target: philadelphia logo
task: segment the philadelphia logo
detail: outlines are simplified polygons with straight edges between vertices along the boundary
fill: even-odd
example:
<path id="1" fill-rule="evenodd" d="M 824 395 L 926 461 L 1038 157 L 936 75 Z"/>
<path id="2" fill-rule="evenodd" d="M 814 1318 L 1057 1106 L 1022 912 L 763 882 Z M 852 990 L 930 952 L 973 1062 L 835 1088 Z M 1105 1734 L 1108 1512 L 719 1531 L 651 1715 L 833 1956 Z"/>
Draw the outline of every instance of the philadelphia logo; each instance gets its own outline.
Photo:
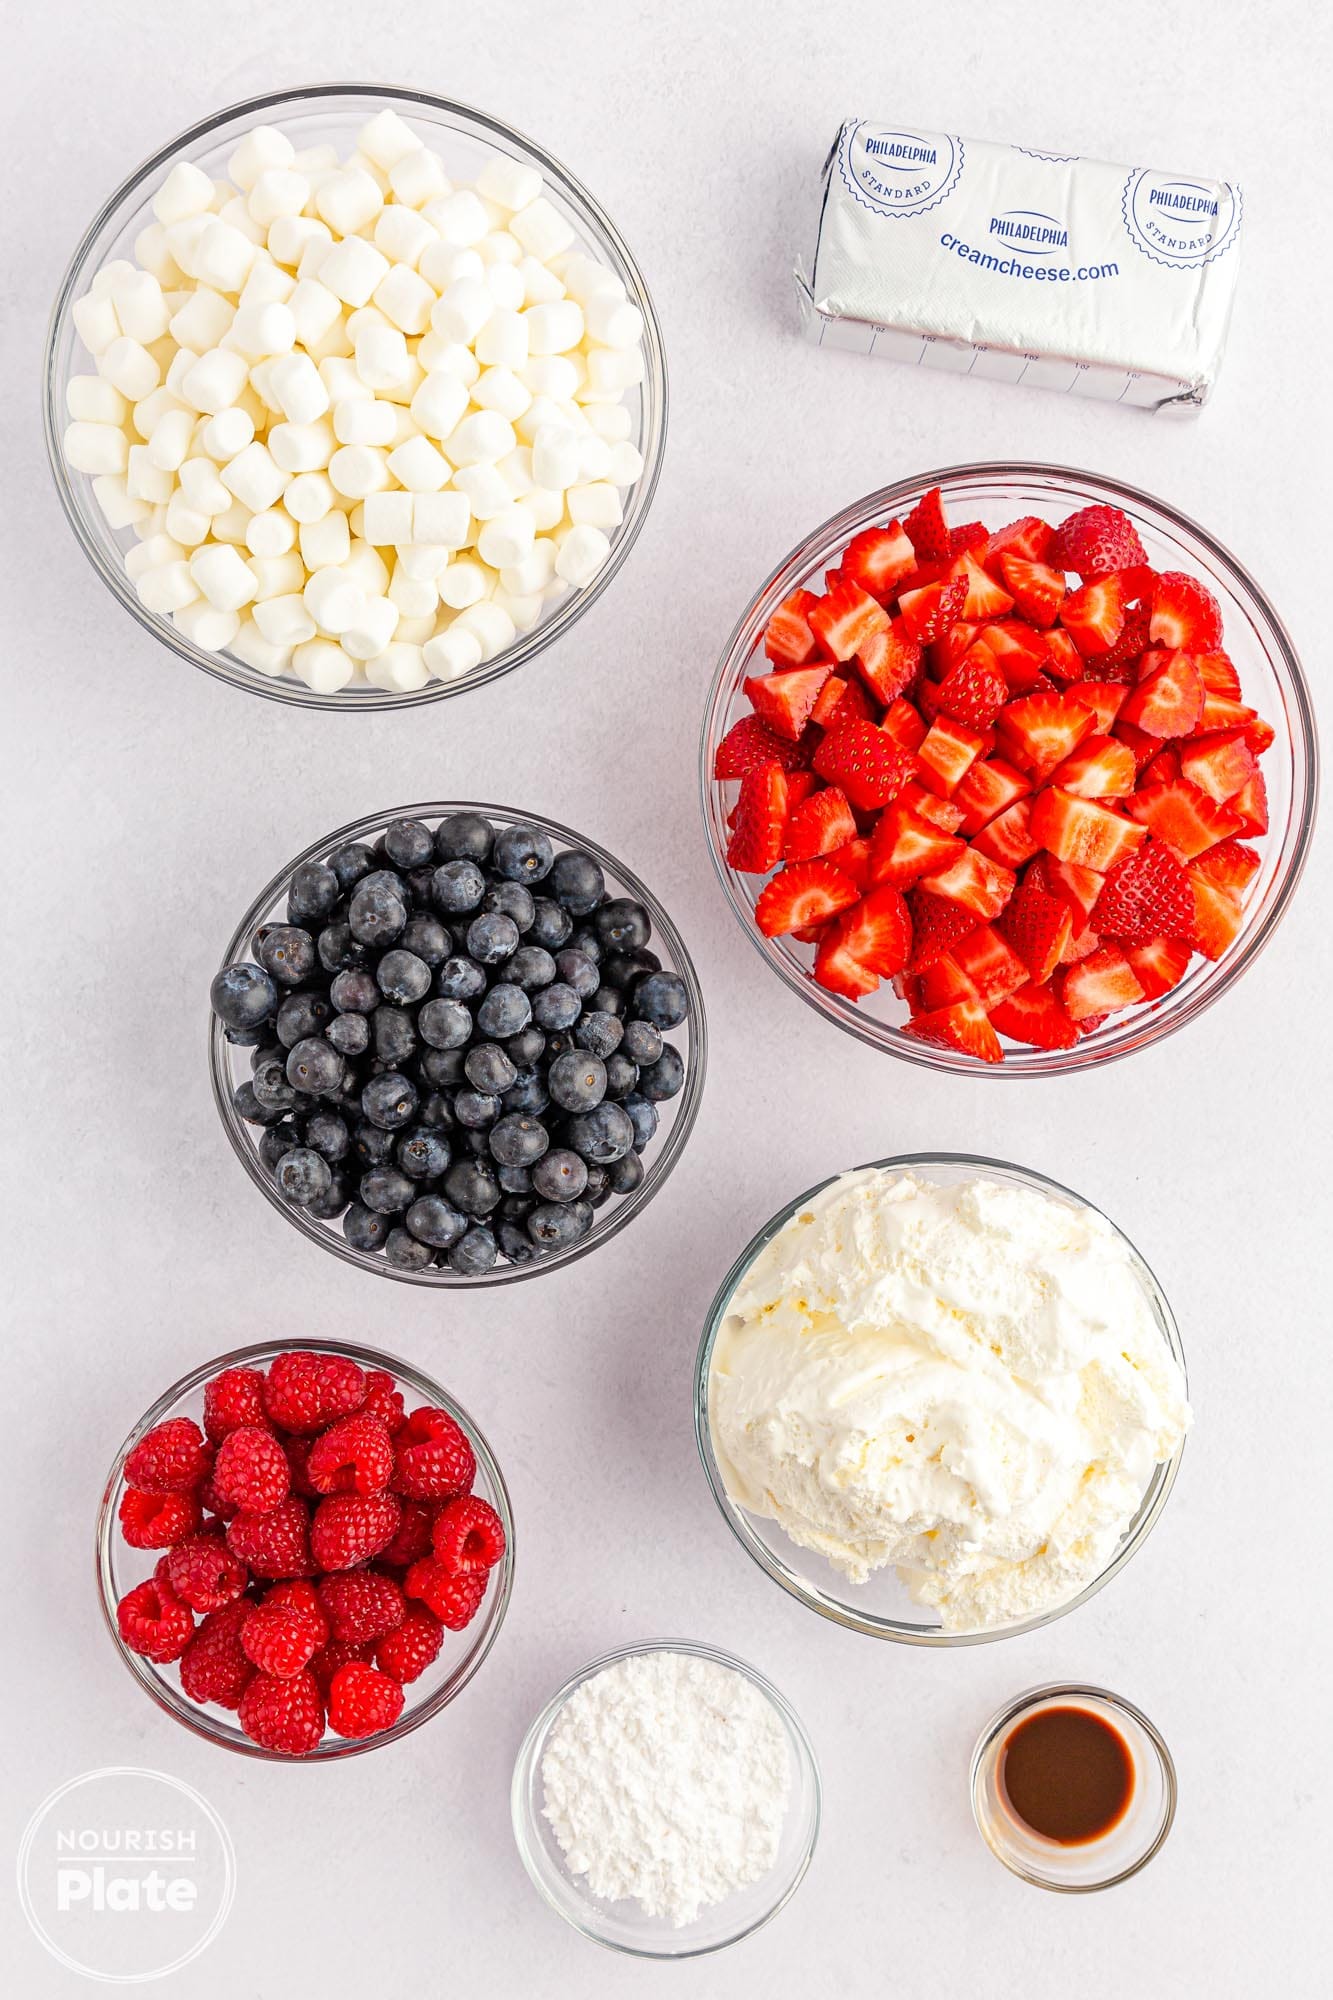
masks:
<path id="1" fill-rule="evenodd" d="M 1205 191 L 1186 184 L 1181 186 L 1168 185 L 1151 188 L 1148 205 L 1166 210 L 1175 215 L 1191 217 L 1198 216 L 1218 217 L 1219 202 Z"/>
<path id="2" fill-rule="evenodd" d="M 916 132 L 900 128 L 849 120 L 841 129 L 835 150 L 838 173 L 857 204 L 877 215 L 899 221 L 923 214 L 947 197 L 955 187 L 964 168 L 964 142 L 949 134 Z"/>
<path id="3" fill-rule="evenodd" d="M 1232 184 L 1217 182 L 1195 182 L 1147 170 L 1131 171 L 1122 190 L 1122 206 L 1125 228 L 1131 240 L 1146 258 L 1171 270 L 1198 269 L 1225 254 L 1239 239 L 1243 206 L 1241 190 Z"/>
<path id="4" fill-rule="evenodd" d="M 935 164 L 939 155 L 933 146 L 892 136 L 877 138 L 866 138 L 865 149 L 868 156 L 885 161 L 899 161 L 905 164 Z"/>
<path id="5" fill-rule="evenodd" d="M 1069 232 L 1057 218 L 1044 212 L 1017 209 L 991 216 L 988 233 L 999 237 L 1008 244 L 1023 249 L 1031 255 L 1047 255 L 1057 248 L 1068 248 Z"/>

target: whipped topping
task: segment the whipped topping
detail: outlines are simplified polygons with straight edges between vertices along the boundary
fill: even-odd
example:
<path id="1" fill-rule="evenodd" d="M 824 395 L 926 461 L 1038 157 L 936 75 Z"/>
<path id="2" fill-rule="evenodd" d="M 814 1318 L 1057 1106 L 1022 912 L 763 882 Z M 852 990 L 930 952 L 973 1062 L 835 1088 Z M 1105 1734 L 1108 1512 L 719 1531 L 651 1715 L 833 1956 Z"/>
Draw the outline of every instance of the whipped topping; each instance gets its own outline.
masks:
<path id="1" fill-rule="evenodd" d="M 819 1553 L 854 1584 L 893 1564 L 915 1603 L 937 1609 L 945 1631 L 987 1629 L 1051 1609 L 1075 1595 L 1105 1567 L 1139 1505 L 1154 1467 L 1174 1454 L 1191 1420 L 1183 1376 L 1163 1336 L 1129 1246 L 1098 1212 L 1025 1186 L 978 1179 L 950 1186 L 869 1167 L 839 1177 L 792 1216 L 741 1278 L 714 1346 L 709 1387 L 711 1440 L 728 1494 L 741 1508 L 776 1521 L 796 1544 Z"/>

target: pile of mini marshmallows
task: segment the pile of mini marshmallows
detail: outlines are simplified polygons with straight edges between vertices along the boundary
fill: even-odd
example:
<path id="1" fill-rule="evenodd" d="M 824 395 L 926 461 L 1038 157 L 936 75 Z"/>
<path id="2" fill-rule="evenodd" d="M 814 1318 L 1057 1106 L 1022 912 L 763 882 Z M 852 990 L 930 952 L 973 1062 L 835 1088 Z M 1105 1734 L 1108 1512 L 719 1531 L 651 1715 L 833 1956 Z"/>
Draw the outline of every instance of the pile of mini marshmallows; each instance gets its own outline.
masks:
<path id="1" fill-rule="evenodd" d="M 69 381 L 65 459 L 91 482 L 109 526 L 138 536 L 124 561 L 142 603 L 207 651 L 226 651 L 267 676 L 293 675 L 321 694 L 359 682 L 401 693 L 463 676 L 505 651 L 563 590 L 587 587 L 608 557 L 625 490 L 643 473 L 624 397 L 642 380 L 642 316 L 615 275 L 581 250 L 534 168 L 497 153 L 470 188 L 451 185 L 439 158 L 388 108 L 360 129 L 356 151 L 341 164 L 332 145 L 299 152 L 276 127 L 254 128 L 229 158 L 227 181 L 182 161 L 166 177 L 130 261 L 108 263 L 73 309 L 74 324 L 98 371 Z"/>

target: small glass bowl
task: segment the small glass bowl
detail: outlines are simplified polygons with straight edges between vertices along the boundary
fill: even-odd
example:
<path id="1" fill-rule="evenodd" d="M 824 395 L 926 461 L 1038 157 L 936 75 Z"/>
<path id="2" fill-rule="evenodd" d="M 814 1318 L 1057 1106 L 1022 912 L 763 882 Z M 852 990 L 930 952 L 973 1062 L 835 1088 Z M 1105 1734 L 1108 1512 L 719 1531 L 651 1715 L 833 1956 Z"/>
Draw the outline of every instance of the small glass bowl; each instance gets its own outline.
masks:
<path id="1" fill-rule="evenodd" d="M 1152 1722 L 1131 1703 L 1103 1688 L 1073 1684 L 1049 1684 L 1030 1690 L 1005 1705 L 986 1725 L 975 1746 L 969 1771 L 972 1808 L 977 1827 L 991 1852 L 1023 1881 L 1057 1893 L 1080 1894 L 1112 1887 L 1139 1872 L 1158 1853 L 1172 1827 L 1177 1803 L 1177 1777 L 1168 1746 Z M 1129 1752 L 1135 1777 L 1126 1813 L 1103 1835 L 1086 1843 L 1066 1845 L 1039 1835 L 1015 1814 L 1003 1791 L 1002 1764 L 1004 1742 L 1019 1722 L 1050 1707 L 1074 1707 L 1092 1712 L 1118 1733 Z"/>
<path id="2" fill-rule="evenodd" d="M 833 1176 L 798 1195 L 769 1220 L 742 1251 L 720 1287 L 706 1321 L 695 1369 L 694 1418 L 697 1446 L 714 1497 L 726 1523 L 754 1561 L 788 1593 L 817 1614 L 868 1636 L 921 1646 L 950 1647 L 985 1644 L 1042 1628 L 1087 1602 L 1119 1572 L 1143 1544 L 1161 1514 L 1177 1475 L 1185 1443 L 1154 1469 L 1135 1514 L 1107 1565 L 1081 1591 L 1049 1610 L 998 1627 L 946 1632 L 931 1614 L 914 1604 L 891 1566 L 877 1571 L 860 1587 L 842 1580 L 823 1558 L 791 1541 L 776 1521 L 751 1514 L 730 1497 L 713 1447 L 709 1414 L 711 1361 L 716 1341 L 738 1286 L 757 1256 L 791 1217 L 839 1176 Z M 925 1179 L 948 1187 L 980 1176 L 1029 1189 L 1096 1213 L 1094 1205 L 1051 1179 L 1011 1163 L 961 1154 L 912 1154 L 866 1163 L 874 1169 L 915 1172 Z M 1183 1375 L 1185 1359 L 1175 1318 L 1156 1278 L 1128 1238 L 1115 1229 L 1129 1253 L 1162 1336 Z"/>
<path id="3" fill-rule="evenodd" d="M 821 1787 L 815 1753 L 802 1723 L 782 1694 L 751 1665 L 719 1649 L 692 1641 L 660 1639 L 618 1649 L 585 1666 L 558 1690 L 528 1729 L 517 1758 L 511 1786 L 511 1814 L 516 1843 L 528 1875 L 549 1906 L 588 1939 L 617 1951 L 646 1958 L 683 1959 L 715 1952 L 759 1930 L 789 1902 L 806 1874 L 816 1846 L 821 1814 Z M 675 1928 L 665 1918 L 648 1916 L 630 1898 L 608 1903 L 594 1896 L 583 1878 L 573 1875 L 543 1809 L 542 1761 L 549 1735 L 564 1704 L 575 1691 L 597 1673 L 624 1660 L 657 1652 L 687 1654 L 729 1668 L 745 1677 L 768 1701 L 785 1727 L 790 1755 L 791 1791 L 777 1859 L 769 1874 L 701 1913 L 695 1923 Z"/>
<path id="4" fill-rule="evenodd" d="M 248 99 L 200 121 L 153 154 L 115 191 L 91 221 L 59 286 L 49 326 L 44 361 L 43 417 L 48 453 L 62 507 L 84 553 L 122 606 L 172 652 L 205 672 L 249 692 L 307 708 L 366 711 L 419 705 L 478 688 L 529 661 L 571 627 L 605 591 L 626 559 L 645 521 L 660 475 L 667 421 L 667 376 L 660 327 L 645 281 L 628 247 L 596 200 L 557 159 L 508 125 L 464 104 L 416 91 L 353 84 L 315 86 Z M 172 166 L 183 158 L 221 177 L 230 153 L 255 125 L 277 124 L 302 148 L 333 142 L 344 155 L 354 147 L 357 128 L 384 108 L 391 108 L 428 144 L 441 153 L 451 177 L 471 180 L 489 156 L 500 152 L 540 171 L 551 203 L 577 232 L 577 246 L 598 258 L 619 278 L 644 317 L 644 381 L 624 398 L 633 422 L 630 437 L 645 461 L 640 480 L 624 495 L 624 520 L 611 534 L 612 552 L 590 586 L 552 600 L 536 625 L 495 658 L 462 678 L 403 694 L 358 684 L 329 695 L 315 692 L 291 675 L 269 678 L 230 653 L 204 650 L 177 630 L 169 618 L 146 611 L 124 569 L 124 554 L 135 543 L 132 530 L 111 531 L 94 497 L 90 478 L 66 467 L 63 450 L 68 380 L 94 367 L 73 326 L 72 307 L 107 261 L 132 255 L 134 239 L 152 218 L 151 201 Z"/>
<path id="5" fill-rule="evenodd" d="M 420 818 L 432 823 L 454 813 L 479 813 L 497 825 L 531 824 L 546 833 L 557 848 L 582 847 L 600 863 L 611 896 L 628 896 L 643 904 L 652 919 L 651 949 L 686 983 L 690 1009 L 686 1022 L 669 1034 L 685 1060 L 686 1078 L 679 1094 L 658 1104 L 659 1128 L 643 1154 L 644 1178 L 628 1196 L 609 1199 L 599 1210 L 591 1233 L 570 1248 L 520 1264 L 498 1262 L 490 1271 L 469 1278 L 446 1266 L 406 1272 L 389 1264 L 385 1256 L 353 1249 L 342 1234 L 341 1217 L 325 1222 L 283 1199 L 258 1152 L 262 1128 L 241 1120 L 231 1099 L 235 1086 L 250 1077 L 249 1050 L 230 1043 L 218 1018 L 210 1016 L 209 1061 L 214 1102 L 235 1154 L 270 1203 L 308 1238 L 358 1268 L 396 1280 L 433 1287 L 472 1287 L 512 1282 L 563 1267 L 605 1243 L 642 1210 L 668 1178 L 690 1138 L 699 1111 L 706 1069 L 707 1035 L 703 997 L 693 964 L 674 922 L 644 884 L 606 850 L 584 836 L 538 814 L 476 802 L 436 802 L 400 807 L 355 821 L 321 838 L 288 863 L 264 888 L 241 919 L 224 952 L 221 965 L 252 958 L 252 934 L 264 921 L 285 921 L 286 888 L 295 869 L 348 841 L 376 842 L 395 818 Z"/>
<path id="6" fill-rule="evenodd" d="M 509 1606 L 514 1574 L 514 1524 L 508 1491 L 491 1447 L 468 1413 L 435 1382 L 395 1356 L 345 1343 L 314 1340 L 267 1342 L 244 1347 L 202 1363 L 164 1392 L 137 1422 L 116 1455 L 106 1481 L 96 1523 L 96 1565 L 101 1611 L 119 1656 L 139 1684 L 162 1709 L 201 1738 L 242 1755 L 287 1764 L 331 1761 L 370 1751 L 403 1738 L 453 1701 L 477 1672 L 495 1642 Z M 404 1711 L 391 1727 L 366 1739 L 341 1739 L 330 1733 L 305 1757 L 290 1757 L 261 1747 L 244 1734 L 230 1712 L 196 1704 L 179 1687 L 179 1663 L 161 1666 L 128 1649 L 117 1630 L 116 1606 L 128 1590 L 151 1575 L 162 1552 L 132 1549 L 119 1532 L 118 1509 L 127 1484 L 123 1473 L 128 1456 L 147 1432 L 171 1417 L 191 1417 L 202 1426 L 203 1388 L 219 1372 L 230 1367 L 262 1367 L 296 1347 L 350 1360 L 366 1370 L 382 1369 L 393 1376 L 410 1407 L 425 1404 L 445 1409 L 464 1431 L 474 1452 L 477 1468 L 473 1491 L 497 1511 L 503 1526 L 507 1550 L 491 1574 L 480 1612 L 461 1633 L 446 1632 L 441 1654 L 419 1679 L 406 1685 Z"/>
<path id="7" fill-rule="evenodd" d="M 714 865 L 736 918 L 765 963 L 822 1016 L 871 1046 L 940 1071 L 1010 1078 L 1066 1074 L 1129 1055 L 1186 1025 L 1233 985 L 1272 936 L 1296 889 L 1313 830 L 1318 784 L 1316 731 L 1310 693 L 1292 641 L 1264 593 L 1233 556 L 1207 531 L 1163 502 L 1113 479 L 1063 467 L 988 463 L 948 468 L 897 482 L 852 504 L 824 523 L 784 559 L 745 609 L 723 652 L 706 704 L 701 747 L 702 808 Z M 751 710 L 742 689 L 749 672 L 765 670 L 755 656 L 773 611 L 798 586 L 822 587 L 820 580 L 855 533 L 908 512 L 926 491 L 938 485 L 954 522 L 980 520 L 993 529 L 1028 512 L 1058 521 L 1085 505 L 1110 504 L 1130 515 L 1154 568 L 1186 571 L 1200 577 L 1221 603 L 1226 649 L 1237 667 L 1244 697 L 1278 732 L 1261 763 L 1269 794 L 1270 833 L 1255 841 L 1262 863 L 1247 891 L 1241 930 L 1222 960 L 1195 958 L 1182 981 L 1165 997 L 1117 1013 L 1072 1049 L 1051 1051 L 1006 1043 L 1003 1063 L 991 1064 L 903 1033 L 909 1011 L 887 982 L 860 1003 L 835 995 L 812 978 L 813 948 L 788 936 L 766 939 L 755 925 L 754 909 L 765 878 L 736 872 L 726 863 L 727 817 L 737 788 L 712 776 L 717 748 L 734 720 Z"/>

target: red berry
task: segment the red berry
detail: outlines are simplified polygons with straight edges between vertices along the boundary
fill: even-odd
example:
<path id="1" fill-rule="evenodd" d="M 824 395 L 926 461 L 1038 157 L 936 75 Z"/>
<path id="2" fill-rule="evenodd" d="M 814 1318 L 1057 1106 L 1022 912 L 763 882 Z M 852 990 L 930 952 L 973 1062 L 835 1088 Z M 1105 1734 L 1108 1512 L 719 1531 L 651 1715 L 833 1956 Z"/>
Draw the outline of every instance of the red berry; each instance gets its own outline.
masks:
<path id="1" fill-rule="evenodd" d="M 290 1495 L 271 1511 L 264 1514 L 240 1513 L 228 1524 L 226 1535 L 228 1546 L 258 1577 L 280 1578 L 310 1575 L 312 1568 L 309 1535 L 309 1512 L 305 1502 L 296 1496 Z"/>
<path id="2" fill-rule="evenodd" d="M 378 1416 L 392 1437 L 402 1428 L 407 1420 L 402 1393 L 395 1385 L 393 1377 L 383 1370 L 371 1370 L 366 1372 L 366 1395 L 363 1407 L 367 1414 Z"/>
<path id="3" fill-rule="evenodd" d="M 246 1598 L 205 1616 L 181 1660 L 181 1687 L 194 1702 L 211 1702 L 228 1709 L 236 1709 L 255 1669 L 240 1644 L 240 1634 L 254 1607 Z"/>
<path id="4" fill-rule="evenodd" d="M 1047 561 L 1057 569 L 1074 572 L 1088 580 L 1113 571 L 1147 563 L 1142 542 L 1131 520 L 1118 508 L 1097 504 L 1069 515 L 1057 530 Z"/>
<path id="5" fill-rule="evenodd" d="M 390 1568 L 404 1568 L 432 1551 L 431 1531 L 435 1510 L 432 1505 L 422 1501 L 406 1500 L 402 1502 L 400 1524 L 392 1540 L 378 1557 L 379 1565 Z"/>
<path id="6" fill-rule="evenodd" d="M 373 1642 L 362 1642 L 355 1644 L 338 1640 L 330 1640 L 313 1655 L 309 1663 L 309 1669 L 327 1700 L 328 1690 L 334 1675 L 344 1666 L 353 1661 L 368 1663 L 372 1660 Z"/>
<path id="7" fill-rule="evenodd" d="M 262 1602 L 266 1605 L 279 1605 L 298 1610 L 314 1622 L 318 1634 L 318 1644 L 323 1645 L 331 1635 L 328 1621 L 316 1586 L 310 1580 L 301 1578 L 284 1580 L 271 1585 L 264 1593 Z"/>
<path id="8" fill-rule="evenodd" d="M 204 1391 L 204 1431 L 216 1445 L 234 1430 L 243 1426 L 264 1426 L 267 1422 L 263 1399 L 264 1377 L 260 1370 L 239 1367 L 224 1370 L 207 1384 Z"/>
<path id="9" fill-rule="evenodd" d="M 359 1739 L 381 1732 L 397 1721 L 405 1704 L 402 1686 L 386 1673 L 364 1663 L 350 1662 L 334 1673 L 329 1689 L 328 1706 L 329 1725 L 337 1735 L 347 1739 Z"/>
<path id="10" fill-rule="evenodd" d="M 421 1600 L 451 1630 L 462 1630 L 475 1615 L 485 1593 L 487 1572 L 459 1572 L 435 1556 L 416 1562 L 407 1573 L 404 1586 L 407 1597 Z"/>
<path id="11" fill-rule="evenodd" d="M 411 1498 L 446 1500 L 469 1491 L 476 1473 L 475 1456 L 463 1430 L 446 1411 L 424 1405 L 413 1412 L 395 1440 L 395 1468 L 392 1484 L 394 1491 Z"/>
<path id="12" fill-rule="evenodd" d="M 317 1497 L 317 1491 L 309 1478 L 308 1461 L 317 1439 L 309 1436 L 286 1435 L 280 1440 L 288 1462 L 291 1491 L 307 1498 Z"/>
<path id="13" fill-rule="evenodd" d="M 503 1526 L 495 1509 L 476 1495 L 453 1500 L 441 1510 L 433 1525 L 432 1539 L 435 1555 L 458 1573 L 487 1571 L 502 1559 L 506 1546 Z"/>
<path id="14" fill-rule="evenodd" d="M 410 1610 L 401 1625 L 376 1643 L 374 1654 L 375 1664 L 401 1684 L 414 1682 L 438 1656 L 443 1644 L 443 1628 L 437 1618 L 423 1606 Z"/>
<path id="15" fill-rule="evenodd" d="M 141 1549 L 170 1549 L 198 1530 L 201 1518 L 199 1503 L 192 1495 L 181 1493 L 150 1494 L 128 1487 L 121 1499 L 118 1512 L 123 1538 L 129 1546 Z"/>
<path id="16" fill-rule="evenodd" d="M 144 1581 L 128 1592 L 117 1604 L 117 1625 L 121 1638 L 130 1650 L 160 1665 L 181 1659 L 194 1635 L 194 1623 L 189 1607 L 155 1577 Z"/>
<path id="17" fill-rule="evenodd" d="M 245 1734 L 261 1747 L 288 1755 L 306 1755 L 319 1744 L 324 1730 L 324 1703 L 317 1683 L 309 1671 L 301 1671 L 287 1680 L 256 1671 L 249 1682 L 239 1703 L 239 1722 Z"/>
<path id="18" fill-rule="evenodd" d="M 199 1485 L 210 1471 L 211 1455 L 198 1426 L 189 1418 L 175 1418 L 158 1425 L 148 1432 L 128 1455 L 125 1466 L 126 1482 L 144 1492 L 162 1494 L 190 1491 Z"/>
<path id="19" fill-rule="evenodd" d="M 276 1357 L 270 1367 L 264 1389 L 264 1406 L 270 1420 L 286 1431 L 302 1433 L 315 1431 L 334 1419 L 360 1408 L 366 1396 L 366 1377 L 356 1364 L 339 1356 L 303 1351 L 292 1351 Z"/>
<path id="20" fill-rule="evenodd" d="M 379 1494 L 388 1484 L 396 1464 L 392 1437 L 381 1418 L 361 1412 L 337 1421 L 314 1442 L 307 1463 L 308 1478 L 318 1493 L 327 1494 L 349 1491 L 364 1495 Z"/>
<path id="21" fill-rule="evenodd" d="M 248 1582 L 247 1569 L 228 1548 L 220 1531 L 193 1535 L 171 1549 L 166 1559 L 166 1573 L 172 1589 L 190 1608 L 201 1613 L 214 1612 L 240 1597 Z"/>
<path id="22" fill-rule="evenodd" d="M 400 1522 L 400 1503 L 390 1495 L 336 1495 L 320 1500 L 311 1528 L 310 1547 L 316 1569 L 326 1572 L 351 1569 L 378 1554 L 392 1540 Z"/>
<path id="23" fill-rule="evenodd" d="M 373 1571 L 357 1571 L 328 1576 L 317 1586 L 320 1601 L 328 1618 L 334 1639 L 342 1643 L 357 1645 L 377 1640 L 402 1624 L 406 1610 L 403 1592 L 392 1580 Z"/>
<path id="24" fill-rule="evenodd" d="M 219 1446 L 212 1474 L 212 1491 L 225 1502 L 250 1513 L 270 1513 L 287 1495 L 291 1482 L 290 1467 L 281 1443 L 269 1429 L 248 1425 L 232 1430 Z"/>
<path id="25" fill-rule="evenodd" d="M 253 1609 L 241 1632 L 241 1644 L 248 1658 L 263 1672 L 288 1680 L 304 1668 L 321 1643 L 320 1624 L 307 1612 L 295 1606 L 266 1602 Z"/>

